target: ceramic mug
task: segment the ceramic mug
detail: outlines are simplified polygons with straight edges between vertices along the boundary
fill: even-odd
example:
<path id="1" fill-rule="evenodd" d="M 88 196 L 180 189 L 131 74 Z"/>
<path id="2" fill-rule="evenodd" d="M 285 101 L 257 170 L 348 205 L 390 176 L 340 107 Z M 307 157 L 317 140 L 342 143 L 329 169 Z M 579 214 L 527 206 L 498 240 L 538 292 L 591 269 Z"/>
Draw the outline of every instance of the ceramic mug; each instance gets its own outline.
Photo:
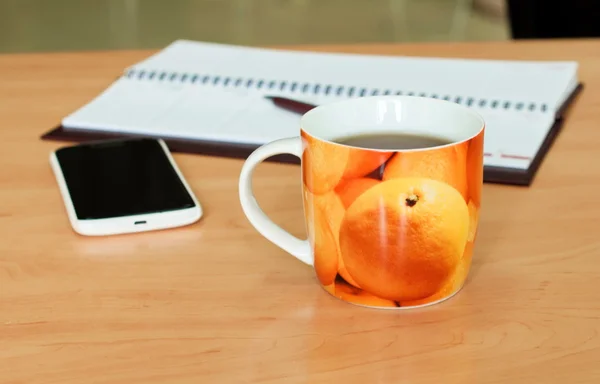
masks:
<path id="1" fill-rule="evenodd" d="M 477 113 L 466 107 L 440 99 L 406 96 L 372 96 L 346 100 L 316 107 L 302 116 L 299 137 L 281 139 L 261 146 L 248 157 L 242 169 L 239 182 L 239 191 L 242 208 L 249 221 L 264 237 L 305 263 L 313 266 L 319 282 L 331 295 L 348 302 L 369 307 L 408 308 L 434 304 L 450 298 L 462 288 L 471 266 L 473 245 L 476 237 L 483 179 L 483 151 L 484 121 Z M 302 240 L 288 233 L 268 218 L 258 205 L 252 193 L 251 177 L 256 166 L 268 157 L 285 153 L 301 157 L 301 172 L 304 201 L 304 216 L 308 239 Z M 438 146 L 412 149 L 366 149 L 335 142 L 341 138 L 370 134 L 419 134 L 444 138 L 448 144 Z"/>

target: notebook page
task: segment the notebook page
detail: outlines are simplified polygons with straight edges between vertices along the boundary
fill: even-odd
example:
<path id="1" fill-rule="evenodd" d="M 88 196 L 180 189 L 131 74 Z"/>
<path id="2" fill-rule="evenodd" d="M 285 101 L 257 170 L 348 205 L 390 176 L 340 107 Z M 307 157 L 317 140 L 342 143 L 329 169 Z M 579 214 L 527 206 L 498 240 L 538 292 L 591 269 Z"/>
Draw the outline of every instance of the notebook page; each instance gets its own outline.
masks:
<path id="1" fill-rule="evenodd" d="M 214 88 L 199 87 L 184 83 L 167 84 L 144 82 L 124 78 L 115 83 L 93 101 L 62 120 L 65 127 L 75 129 L 97 129 L 107 131 L 220 141 L 235 143 L 261 145 L 280 138 L 298 136 L 301 116 L 278 108 L 271 102 L 262 98 Z M 486 121 L 485 160 L 486 165 L 526 169 L 544 140 L 548 129 L 554 120 L 550 114 L 539 111 L 516 114 L 509 114 L 490 109 L 478 111 Z"/>
<path id="2" fill-rule="evenodd" d="M 70 129 L 88 129 L 122 133 L 156 135 L 166 137 L 221 141 L 236 143 L 261 145 L 276 138 L 298 136 L 300 115 L 277 108 L 272 102 L 261 97 L 249 96 L 239 92 L 234 93 L 221 90 L 195 86 L 183 83 L 167 83 L 139 82 L 126 78 L 121 78 L 88 104 L 63 119 L 63 126 Z"/>
<path id="3" fill-rule="evenodd" d="M 426 96 L 436 95 L 441 98 L 448 96 L 452 99 L 459 95 L 473 99 L 475 103 L 492 101 L 531 104 L 553 110 L 559 106 L 570 88 L 577 71 L 577 62 L 547 62 L 476 60 L 384 56 L 286 51 L 181 40 L 173 43 L 162 51 L 131 67 L 137 71 L 185 74 L 210 77 L 206 85 L 225 87 L 243 87 L 250 79 L 253 83 L 249 88 L 264 94 L 286 96 L 318 104 L 334 98 L 353 96 L 400 92 Z M 343 86 L 343 91 L 336 97 L 338 88 Z M 235 85 L 237 79 L 243 79 L 242 84 Z M 291 90 L 292 83 L 297 83 L 295 90 Z M 262 80 L 260 89 L 255 85 Z M 225 86 L 225 79 L 230 79 Z"/>
<path id="4" fill-rule="evenodd" d="M 150 125 L 160 114 L 164 114 L 171 106 L 175 105 L 180 101 L 181 95 L 177 92 L 156 92 L 157 84 L 146 82 L 134 84 L 126 79 L 119 79 L 105 90 L 93 100 L 63 119 L 62 125 L 68 128 L 95 129 L 118 132 L 127 127 L 141 127 Z"/>
<path id="5" fill-rule="evenodd" d="M 551 95 L 563 88 L 570 89 L 576 85 L 576 64 L 568 62 L 504 62 L 485 60 L 399 58 L 395 57 L 289 52 L 183 41 L 168 46 L 165 50 L 130 68 L 134 70 L 117 81 L 94 100 L 63 120 L 65 128 L 77 128 L 259 145 L 276 139 L 298 135 L 300 116 L 277 107 L 261 96 L 266 94 L 286 96 L 316 104 L 360 96 L 364 89 L 367 94 L 390 92 L 444 98 L 466 105 L 480 113 L 486 122 L 485 165 L 527 169 L 555 120 L 551 103 L 561 104 L 565 95 Z"/>
<path id="6" fill-rule="evenodd" d="M 493 110 L 478 111 L 486 123 L 484 146 L 485 155 L 484 160 L 484 165 L 526 170 L 537 153 L 548 133 L 549 127 L 551 127 L 555 120 L 553 116 L 547 113 L 540 112 L 512 113 L 505 113 Z"/>

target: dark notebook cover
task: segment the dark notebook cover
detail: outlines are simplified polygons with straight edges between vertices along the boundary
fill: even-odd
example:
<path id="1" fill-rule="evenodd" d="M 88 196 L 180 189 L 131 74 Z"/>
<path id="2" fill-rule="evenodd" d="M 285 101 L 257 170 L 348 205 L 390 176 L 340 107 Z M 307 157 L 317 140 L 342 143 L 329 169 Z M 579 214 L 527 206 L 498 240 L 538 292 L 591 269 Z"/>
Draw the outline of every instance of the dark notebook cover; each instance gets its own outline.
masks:
<path id="1" fill-rule="evenodd" d="M 566 100 L 557 113 L 555 122 L 549 131 L 538 152 L 527 170 L 488 166 L 484 166 L 484 182 L 527 186 L 531 184 L 538 169 L 563 125 L 565 112 L 568 107 L 583 88 L 583 84 L 580 83 Z M 143 135 L 143 137 L 162 138 L 172 152 L 199 154 L 211 156 L 246 159 L 258 146 L 225 142 L 208 141 L 193 139 L 184 139 L 154 136 L 150 135 Z M 109 133 L 95 130 L 67 129 L 62 126 L 58 126 L 40 137 L 44 140 L 49 140 L 71 142 L 77 143 L 110 139 L 139 137 L 142 135 Z M 299 164 L 300 160 L 296 156 L 286 154 L 274 156 L 265 161 L 273 162 Z"/>

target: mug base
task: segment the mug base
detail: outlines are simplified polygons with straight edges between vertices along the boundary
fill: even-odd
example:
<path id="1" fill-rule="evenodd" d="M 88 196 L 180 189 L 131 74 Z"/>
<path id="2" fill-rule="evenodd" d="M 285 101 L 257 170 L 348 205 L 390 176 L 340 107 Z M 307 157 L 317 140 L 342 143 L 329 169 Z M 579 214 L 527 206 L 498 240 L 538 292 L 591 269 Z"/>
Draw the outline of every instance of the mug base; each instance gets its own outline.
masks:
<path id="1" fill-rule="evenodd" d="M 459 293 L 462 289 L 466 282 L 461 285 L 453 292 L 443 297 L 427 302 L 422 301 L 418 304 L 407 305 L 403 305 L 399 302 L 383 299 L 368 293 L 345 282 L 337 281 L 328 286 L 320 286 L 329 294 L 339 300 L 346 303 L 361 307 L 373 309 L 394 310 L 407 310 L 423 308 L 439 304 L 450 299 Z"/>

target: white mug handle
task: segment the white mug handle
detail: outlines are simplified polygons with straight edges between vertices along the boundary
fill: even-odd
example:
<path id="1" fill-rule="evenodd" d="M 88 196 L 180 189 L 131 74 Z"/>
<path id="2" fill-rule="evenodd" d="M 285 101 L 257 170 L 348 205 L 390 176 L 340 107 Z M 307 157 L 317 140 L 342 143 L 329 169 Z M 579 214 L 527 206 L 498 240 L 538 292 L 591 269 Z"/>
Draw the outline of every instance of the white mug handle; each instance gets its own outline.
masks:
<path id="1" fill-rule="evenodd" d="M 252 177 L 254 170 L 259 163 L 274 155 L 281 154 L 291 154 L 301 158 L 302 154 L 302 143 L 300 137 L 295 137 L 277 140 L 264 145 L 255 150 L 246 160 L 242 168 L 239 180 L 239 196 L 242 208 L 247 218 L 260 234 L 279 247 L 297 258 L 301 261 L 309 265 L 313 265 L 313 259 L 310 245 L 308 240 L 301 240 L 287 232 L 272 221 L 261 209 L 256 200 L 252 190 Z"/>

